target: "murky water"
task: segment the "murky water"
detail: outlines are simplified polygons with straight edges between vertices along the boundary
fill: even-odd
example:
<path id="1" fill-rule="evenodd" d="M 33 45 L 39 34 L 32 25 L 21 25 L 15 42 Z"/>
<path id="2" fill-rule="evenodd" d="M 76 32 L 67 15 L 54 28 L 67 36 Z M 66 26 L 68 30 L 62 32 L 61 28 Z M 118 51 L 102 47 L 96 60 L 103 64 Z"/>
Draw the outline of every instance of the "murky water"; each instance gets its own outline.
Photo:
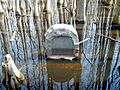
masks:
<path id="1" fill-rule="evenodd" d="M 46 56 L 41 56 L 41 53 L 39 45 L 40 44 L 38 32 L 37 32 L 33 23 L 34 19 L 33 16 L 29 17 L 30 31 L 29 29 L 24 30 L 25 36 L 25 38 L 26 48 L 23 48 L 23 46 L 21 34 L 18 30 L 18 33 L 17 38 L 11 42 L 8 42 L 10 51 L 9 53 L 10 53 L 17 67 L 20 68 L 22 67 L 22 72 L 26 79 L 25 84 L 22 85 L 21 89 L 24 90 L 55 90 L 108 90 L 119 90 L 120 88 L 120 36 L 120 32 L 119 28 L 115 29 L 108 27 L 107 22 L 109 22 L 109 26 L 111 25 L 110 20 L 106 20 L 106 23 L 100 21 L 105 21 L 100 16 L 99 18 L 100 20 L 96 25 L 97 19 L 96 20 L 97 11 L 95 14 L 95 8 L 91 7 L 93 8 L 87 11 L 86 11 L 88 19 L 88 21 L 84 24 L 80 24 L 77 26 L 83 29 L 81 30 L 78 28 L 77 30 L 79 34 L 79 39 L 82 40 L 88 38 L 89 40 L 85 42 L 80 45 L 80 58 L 78 61 L 74 60 L 75 61 L 65 60 L 46 60 Z M 10 37 L 12 36 L 13 31 L 17 29 L 15 20 L 12 18 L 5 24 L 9 26 L 9 30 L 7 34 L 8 41 L 10 41 Z M 3 41 L 4 41 L 2 35 L 0 35 L 0 65 L 2 63 L 5 53 Z M 59 21 L 57 17 L 56 13 L 54 13 L 55 18 L 53 18 L 53 24 L 57 23 Z M 98 15 L 102 13 L 103 14 L 103 18 L 105 11 L 103 8 L 99 8 L 98 13 Z M 1 83 L 0 86 L 0 90 L 5 90 L 5 85 Z M 0 73 L 3 73 L 2 72 L 2 67 L 0 66 Z M 88 7 L 93 4 L 89 3 L 88 2 Z M 0 75 L 0 82 L 2 78 L 0 74 Z M 109 16 L 109 13 L 105 14 Z M 109 12 L 112 13 L 112 10 Z"/>

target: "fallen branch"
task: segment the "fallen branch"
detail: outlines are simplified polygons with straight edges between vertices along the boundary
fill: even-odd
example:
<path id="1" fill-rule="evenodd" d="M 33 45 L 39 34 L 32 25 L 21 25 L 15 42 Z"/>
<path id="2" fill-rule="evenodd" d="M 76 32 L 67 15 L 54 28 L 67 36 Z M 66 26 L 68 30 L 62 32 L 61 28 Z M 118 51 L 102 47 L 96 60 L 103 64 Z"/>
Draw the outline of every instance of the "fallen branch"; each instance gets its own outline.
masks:
<path id="1" fill-rule="evenodd" d="M 97 35 L 107 38 L 113 41 L 118 42 L 120 43 L 120 41 L 109 36 L 107 36 L 103 34 L 95 33 Z"/>
<path id="2" fill-rule="evenodd" d="M 118 42 L 120 43 L 120 40 L 115 39 L 109 36 L 107 36 L 103 34 L 95 33 L 95 34 L 100 36 L 103 37 L 107 38 L 113 41 Z M 88 32 L 92 32 L 93 31 L 87 30 Z"/>
<path id="3" fill-rule="evenodd" d="M 89 40 L 91 38 L 87 38 L 77 43 L 74 44 L 81 44 Z"/>

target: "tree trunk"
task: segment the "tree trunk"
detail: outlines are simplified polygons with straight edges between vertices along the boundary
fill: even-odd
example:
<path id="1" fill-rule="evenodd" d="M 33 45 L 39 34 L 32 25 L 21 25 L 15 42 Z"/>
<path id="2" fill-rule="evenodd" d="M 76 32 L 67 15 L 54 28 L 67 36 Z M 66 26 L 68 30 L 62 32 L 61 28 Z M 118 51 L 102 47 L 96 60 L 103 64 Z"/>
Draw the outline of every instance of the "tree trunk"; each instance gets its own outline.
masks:
<path id="1" fill-rule="evenodd" d="M 86 12 L 85 14 L 86 10 L 86 0 L 77 0 L 77 15 L 76 16 L 79 21 L 86 22 Z M 79 7 L 79 8 L 78 9 L 78 7 Z"/>
<path id="2" fill-rule="evenodd" d="M 64 22 L 63 15 L 63 9 L 62 4 L 63 6 L 63 0 L 58 0 L 57 3 L 58 10 L 59 14 L 59 19 L 60 23 L 63 23 Z"/>
<path id="3" fill-rule="evenodd" d="M 4 24 L 5 20 L 4 22 L 5 16 L 5 14 L 3 8 L 3 4 L 4 4 L 1 0 L 0 2 L 0 32 L 7 32 L 5 26 L 5 22 Z M 9 47 L 8 38 L 7 40 L 8 35 L 6 33 L 2 33 L 3 41 L 4 46 L 4 50 L 6 54 L 9 53 Z"/>

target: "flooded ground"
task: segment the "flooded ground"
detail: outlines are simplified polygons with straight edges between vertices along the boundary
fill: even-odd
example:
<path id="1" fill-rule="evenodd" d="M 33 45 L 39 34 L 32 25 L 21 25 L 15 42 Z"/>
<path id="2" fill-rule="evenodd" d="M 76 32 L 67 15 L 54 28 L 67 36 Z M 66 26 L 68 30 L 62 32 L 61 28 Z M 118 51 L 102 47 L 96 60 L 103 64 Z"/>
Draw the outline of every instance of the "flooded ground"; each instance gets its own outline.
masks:
<path id="1" fill-rule="evenodd" d="M 6 38 L 8 38 L 9 43 L 6 43 L 6 48 L 9 48 L 9 52 L 11 55 L 15 63 L 18 68 L 21 68 L 21 71 L 25 77 L 25 83 L 22 85 L 21 90 L 75 90 L 119 90 L 120 88 L 120 31 L 119 27 L 115 28 L 111 28 L 112 22 L 111 24 L 111 19 L 107 18 L 107 19 L 102 18 L 105 16 L 110 17 L 109 14 L 112 16 L 113 10 L 112 8 L 109 12 L 104 12 L 107 10 L 104 8 L 99 6 L 98 13 L 94 10 L 97 9 L 92 7 L 92 9 L 86 11 L 86 14 L 87 20 L 85 24 L 77 24 L 77 30 L 79 35 L 79 39 L 80 41 L 85 39 L 88 38 L 89 40 L 81 44 L 80 45 L 80 53 L 79 60 L 46 60 L 46 59 L 45 55 L 41 56 L 41 50 L 39 36 L 34 24 L 34 19 L 32 16 L 28 17 L 23 17 L 25 18 L 24 20 L 28 19 L 30 26 L 30 30 L 28 29 L 23 30 L 25 37 L 24 36 L 24 43 L 22 36 L 21 37 L 21 32 L 17 31 L 18 33 L 16 39 L 12 41 L 10 41 L 12 34 L 17 28 L 16 23 L 16 19 L 12 18 L 10 18 L 6 24 L 9 28 L 8 32 L 5 32 L 6 36 Z M 0 73 L 2 73 L 2 69 L 1 64 L 4 58 L 5 53 L 5 49 L 4 38 L 0 32 Z M 0 86 L 0 90 L 6 90 L 6 85 L 5 85 L 1 83 Z M 54 24 L 58 22 L 58 18 L 54 18 L 56 19 L 53 19 Z M 99 21 L 97 20 L 96 16 L 98 16 L 101 15 L 101 17 L 98 17 Z M 89 3 L 88 3 L 88 7 L 93 4 Z M 0 79 L 1 81 L 2 77 L 0 74 Z M 114 24 L 115 27 L 118 24 Z M 23 47 L 25 42 L 25 46 L 27 47 Z"/>

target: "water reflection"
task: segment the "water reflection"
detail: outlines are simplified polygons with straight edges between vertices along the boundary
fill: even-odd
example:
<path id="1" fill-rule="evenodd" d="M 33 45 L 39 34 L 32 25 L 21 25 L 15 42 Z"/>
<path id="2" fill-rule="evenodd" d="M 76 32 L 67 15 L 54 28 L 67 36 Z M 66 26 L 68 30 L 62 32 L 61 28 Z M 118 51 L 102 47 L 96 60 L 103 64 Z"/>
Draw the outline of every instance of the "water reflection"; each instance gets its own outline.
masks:
<path id="1" fill-rule="evenodd" d="M 60 60 L 55 61 L 57 60 L 50 60 L 48 61 L 47 62 L 47 71 L 48 75 L 51 88 L 55 88 L 52 86 L 51 87 L 51 83 L 53 86 L 56 81 L 56 83 L 60 83 L 62 84 L 67 83 L 68 85 L 67 89 L 68 88 L 72 87 L 71 84 L 71 82 L 69 81 L 73 80 L 73 85 L 75 88 L 79 88 L 79 84 L 81 76 L 82 70 L 82 65 L 78 63 L 72 61 Z M 59 87 L 59 84 L 58 85 Z"/>
<path id="2" fill-rule="evenodd" d="M 120 30 L 114 26 L 116 26 L 117 25 L 112 26 L 112 19 L 109 19 L 113 16 L 114 10 L 113 6 L 109 8 L 103 7 L 97 7 L 98 5 L 97 0 L 89 0 L 86 13 L 87 17 L 87 22 L 83 25 L 80 24 L 76 25 L 80 40 L 82 40 L 88 38 L 90 39 L 86 42 L 80 45 L 81 57 L 80 61 L 60 60 L 47 60 L 46 61 L 45 56 L 40 56 L 45 52 L 42 52 L 41 47 L 43 47 L 43 42 L 40 41 L 43 41 L 40 36 L 44 37 L 44 28 L 46 29 L 43 24 L 42 20 L 37 22 L 37 21 L 37 16 L 35 21 L 34 18 L 36 17 L 31 16 L 22 18 L 22 22 L 26 22 L 20 27 L 21 23 L 21 18 L 20 17 L 16 18 L 11 16 L 10 20 L 5 19 L 6 24 L 4 25 L 0 25 L 1 26 L 6 26 L 6 29 L 9 29 L 9 32 L 1 34 L 1 31 L 0 34 L 0 75 L 2 72 L 2 67 L 1 67 L 4 55 L 8 52 L 11 54 L 15 62 L 17 67 L 22 69 L 21 71 L 25 76 L 26 80 L 23 85 L 22 84 L 21 90 L 53 90 L 51 89 L 58 90 L 64 90 L 68 89 L 72 90 L 76 89 L 77 90 L 111 90 L 119 90 L 120 88 Z M 53 16 L 55 16 L 52 20 L 52 24 L 57 23 L 59 22 L 58 17 L 57 9 L 56 5 L 54 5 L 56 8 L 51 7 L 56 11 Z M 18 33 L 17 40 L 13 40 L 12 42 L 9 42 L 10 37 L 12 36 L 12 32 L 14 32 L 15 31 L 19 32 Z M 7 90 L 4 88 L 6 88 L 4 84 L 0 83 L 0 89 Z M 36 25 L 37 23 L 39 24 L 41 21 L 41 27 Z M 0 82 L 1 80 L 1 74 L 0 76 Z M 9 48 L 11 50 L 8 50 L 8 46 Z M 67 23 L 67 20 L 64 21 Z M 16 22 L 20 22 L 20 23 L 16 23 Z M 81 30 L 78 28 L 82 28 Z M 106 15 L 106 18 L 102 18 L 105 17 Z"/>
<path id="3" fill-rule="evenodd" d="M 22 56 L 23 55 L 24 57 L 21 47 L 18 43 L 19 41 L 16 43 L 11 44 L 12 47 L 15 44 L 19 45 L 17 47 L 18 51 L 14 52 L 14 55 L 11 56 L 14 58 L 14 59 L 18 68 L 24 67 L 22 69 L 23 74 L 25 75 L 26 79 L 25 85 L 21 86 L 22 90 L 32 89 L 30 90 L 36 89 L 40 90 L 44 89 L 45 90 L 49 89 L 52 90 L 52 89 L 57 90 L 66 89 L 70 89 L 74 90 L 74 89 L 78 90 L 79 89 L 81 90 L 86 89 L 93 90 L 93 89 L 97 90 L 102 88 L 103 90 L 106 89 L 114 89 L 119 90 L 120 82 L 120 78 L 118 68 L 120 64 L 120 43 L 112 40 L 108 38 L 97 35 L 94 35 L 94 37 L 91 37 L 90 33 L 88 33 L 87 37 L 90 38 L 90 41 L 85 42 L 82 49 L 84 50 L 81 54 L 81 64 L 80 62 L 65 60 L 45 60 L 45 57 L 41 57 L 41 53 L 40 50 L 33 46 L 38 44 L 34 43 L 31 40 L 31 44 L 29 44 L 29 38 L 27 42 L 27 47 L 29 47 L 29 53 L 27 57 L 26 56 L 27 62 L 26 64 Z M 111 31 L 112 38 L 117 38 L 115 39 L 120 40 L 119 35 L 120 37 L 120 32 L 117 30 L 111 30 Z M 4 55 L 3 53 L 2 55 L 2 48 L 1 46 L 0 56 L 1 60 Z M 5 88 L 3 84 L 0 86 L 3 88 Z M 38 42 L 37 40 L 34 42 Z M 15 54 L 16 56 L 14 57 Z"/>

